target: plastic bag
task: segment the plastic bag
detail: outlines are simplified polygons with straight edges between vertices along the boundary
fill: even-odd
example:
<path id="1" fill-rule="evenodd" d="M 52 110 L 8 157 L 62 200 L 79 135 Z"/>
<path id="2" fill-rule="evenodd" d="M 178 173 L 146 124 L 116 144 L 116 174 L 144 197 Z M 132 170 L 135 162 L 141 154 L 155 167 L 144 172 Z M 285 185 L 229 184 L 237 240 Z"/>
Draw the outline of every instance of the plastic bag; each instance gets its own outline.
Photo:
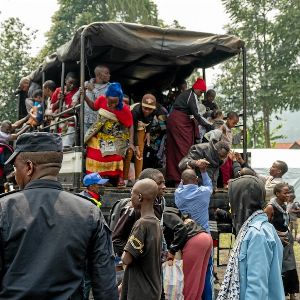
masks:
<path id="1" fill-rule="evenodd" d="M 172 266 L 168 266 L 168 262 L 164 262 L 162 266 L 163 274 L 165 298 L 167 300 L 182 300 L 184 299 L 183 292 L 184 281 L 183 268 L 182 270 L 183 265 L 183 261 L 181 260 L 175 259 Z"/>

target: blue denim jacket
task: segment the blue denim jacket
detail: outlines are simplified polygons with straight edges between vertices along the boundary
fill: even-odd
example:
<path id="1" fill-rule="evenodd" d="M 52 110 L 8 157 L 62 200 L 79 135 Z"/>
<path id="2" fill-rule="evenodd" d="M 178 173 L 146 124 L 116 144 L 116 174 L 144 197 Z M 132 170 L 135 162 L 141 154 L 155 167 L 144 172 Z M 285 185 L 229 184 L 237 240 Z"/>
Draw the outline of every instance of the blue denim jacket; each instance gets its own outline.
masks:
<path id="1" fill-rule="evenodd" d="M 241 246 L 239 257 L 240 283 L 240 300 L 281 300 L 285 299 L 283 284 L 281 276 L 283 249 L 282 244 L 272 224 L 271 225 L 268 221 L 267 215 L 257 215 L 250 224 L 250 227 L 243 240 Z"/>

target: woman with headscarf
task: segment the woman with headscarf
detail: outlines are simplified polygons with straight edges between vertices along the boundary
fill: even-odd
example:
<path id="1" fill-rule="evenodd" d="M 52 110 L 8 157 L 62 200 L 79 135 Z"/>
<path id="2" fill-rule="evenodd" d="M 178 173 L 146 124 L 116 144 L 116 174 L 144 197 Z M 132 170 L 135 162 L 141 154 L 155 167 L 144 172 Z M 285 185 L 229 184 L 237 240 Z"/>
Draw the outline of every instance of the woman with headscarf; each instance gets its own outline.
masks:
<path id="1" fill-rule="evenodd" d="M 283 253 L 282 276 L 285 294 L 290 296 L 290 300 L 296 299 L 295 293 L 299 293 L 299 283 L 294 252 L 293 247 L 293 238 L 288 226 L 290 221 L 288 213 L 286 209 L 285 201 L 287 202 L 291 193 L 289 185 L 286 183 L 277 183 L 274 188 L 274 196 L 266 207 L 265 210 L 268 216 L 269 220 L 274 226 L 280 239 L 282 242 L 284 248 Z"/>
<path id="2" fill-rule="evenodd" d="M 195 144 L 196 140 L 196 137 L 199 137 L 199 132 L 198 125 L 203 126 L 208 131 L 214 129 L 212 125 L 207 122 L 206 119 L 201 116 L 198 109 L 198 99 L 206 89 L 206 82 L 202 79 L 198 78 L 190 90 L 188 89 L 182 92 L 175 100 L 172 111 L 167 120 L 167 129 L 166 152 L 166 179 L 171 183 L 179 184 L 180 180 L 180 172 L 178 165 L 182 158 L 186 156 L 191 146 Z"/>
<path id="3" fill-rule="evenodd" d="M 229 185 L 228 194 L 231 207 L 232 217 L 232 223 L 237 235 L 235 243 L 230 256 L 222 285 L 218 294 L 217 300 L 281 300 L 285 299 L 281 273 L 283 248 L 280 240 L 273 225 L 268 222 L 268 217 L 262 209 L 264 205 L 265 191 L 263 183 L 256 177 L 248 175 L 243 176 L 229 181 Z"/>
<path id="4" fill-rule="evenodd" d="M 123 170 L 123 159 L 129 144 L 129 129 L 133 123 L 132 116 L 129 107 L 123 104 L 123 92 L 119 83 L 115 82 L 110 84 L 105 94 L 98 97 L 95 101 L 93 107 L 94 110 L 98 110 L 98 119 L 89 129 L 85 135 L 85 144 L 87 145 L 86 164 L 86 173 L 98 172 L 103 177 L 117 180 L 117 187 L 124 187 Z"/>

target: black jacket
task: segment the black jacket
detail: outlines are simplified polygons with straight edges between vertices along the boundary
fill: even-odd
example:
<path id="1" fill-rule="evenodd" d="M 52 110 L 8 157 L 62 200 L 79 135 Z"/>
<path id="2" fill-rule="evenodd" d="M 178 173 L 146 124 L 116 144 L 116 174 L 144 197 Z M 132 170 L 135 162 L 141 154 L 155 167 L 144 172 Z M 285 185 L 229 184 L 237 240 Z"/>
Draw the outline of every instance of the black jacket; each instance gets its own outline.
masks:
<path id="1" fill-rule="evenodd" d="M 91 276 L 94 299 L 105 299 L 114 300 L 118 299 L 114 261 L 110 232 L 98 207 L 94 205 L 85 199 L 62 190 L 61 184 L 51 180 L 40 179 L 31 181 L 23 190 L 8 194 L 2 194 L 0 200 L 0 268 L 1 276 L 0 299 L 33 299 L 51 300 L 82 299 L 81 292 L 81 284 L 86 264 L 88 261 L 88 269 Z"/>
<path id="2" fill-rule="evenodd" d="M 187 241 L 194 236 L 201 232 L 206 232 L 203 228 L 190 218 L 188 222 L 184 223 L 183 219 L 187 219 L 185 218 L 189 216 L 183 216 L 181 212 L 176 208 L 166 207 L 163 214 L 163 218 L 164 236 L 170 253 L 174 254 L 178 251 L 183 249 Z"/>
<path id="3" fill-rule="evenodd" d="M 223 161 L 219 159 L 219 156 L 217 151 L 214 146 L 214 142 L 210 141 L 212 142 L 206 143 L 196 144 L 192 146 L 189 150 L 188 154 L 180 161 L 178 166 L 181 172 L 186 169 L 187 165 L 188 162 L 190 167 L 194 167 L 194 165 L 195 161 L 201 159 L 205 159 L 210 163 L 207 169 L 207 172 L 213 183 L 214 187 L 217 185 L 217 181 L 219 173 L 219 167 L 222 165 Z M 198 177 L 201 178 L 201 176 Z"/>

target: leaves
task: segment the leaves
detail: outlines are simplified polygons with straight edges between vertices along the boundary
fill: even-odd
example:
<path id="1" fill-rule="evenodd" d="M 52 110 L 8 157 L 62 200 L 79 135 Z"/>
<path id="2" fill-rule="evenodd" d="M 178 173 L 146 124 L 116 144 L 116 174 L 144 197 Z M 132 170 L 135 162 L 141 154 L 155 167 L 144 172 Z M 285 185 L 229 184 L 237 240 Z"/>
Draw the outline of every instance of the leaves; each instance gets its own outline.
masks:
<path id="1" fill-rule="evenodd" d="M 43 49 L 43 53 L 47 52 L 49 54 L 55 51 L 60 46 L 69 40 L 78 28 L 84 25 L 94 22 L 114 21 L 138 23 L 150 25 L 162 25 L 162 21 L 158 19 L 158 13 L 156 5 L 152 0 L 100 0 L 89 0 L 85 1 L 79 0 L 57 0 L 60 7 L 58 11 L 53 14 L 52 21 L 52 27 L 46 35 L 47 39 L 47 49 Z"/>
<path id="2" fill-rule="evenodd" d="M 30 65 L 31 70 L 33 66 L 31 64 L 31 58 L 29 54 L 31 41 L 35 36 L 35 32 L 25 27 L 23 23 L 17 18 L 10 18 L 1 23 L 0 29 L 0 59 L 1 63 L 0 82 L 0 120 L 9 119 L 13 121 L 16 120 L 17 114 L 17 100 L 14 93 L 19 83 L 20 78 L 28 74 Z"/>
<path id="3" fill-rule="evenodd" d="M 300 85 L 300 59 L 300 44 L 300 2 L 296 0 L 287 1 L 283 0 L 240 0 L 223 0 L 224 7 L 231 18 L 231 24 L 226 27 L 228 32 L 238 36 L 245 41 L 247 49 L 248 111 L 249 120 L 252 127 L 250 130 L 253 136 L 262 136 L 266 148 L 271 146 L 272 133 L 270 133 L 270 117 L 272 113 L 288 109 L 295 110 L 300 108 L 300 95 L 295 87 Z M 241 60 L 231 60 L 223 65 L 223 75 L 219 76 L 217 85 L 221 91 L 222 102 L 227 111 L 231 109 L 241 112 L 242 102 L 236 91 L 241 91 Z"/>

